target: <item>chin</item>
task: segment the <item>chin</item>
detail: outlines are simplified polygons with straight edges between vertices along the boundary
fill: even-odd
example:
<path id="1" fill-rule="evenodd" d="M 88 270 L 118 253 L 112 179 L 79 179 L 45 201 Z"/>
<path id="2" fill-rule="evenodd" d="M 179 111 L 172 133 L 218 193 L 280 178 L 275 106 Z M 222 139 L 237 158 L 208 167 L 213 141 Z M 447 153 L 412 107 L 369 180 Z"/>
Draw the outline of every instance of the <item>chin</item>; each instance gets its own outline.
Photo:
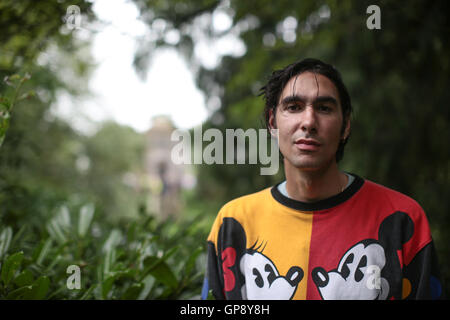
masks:
<path id="1" fill-rule="evenodd" d="M 285 157 L 285 164 L 287 164 L 298 169 L 307 170 L 316 170 L 321 167 L 320 163 L 319 163 L 316 161 L 304 161 L 296 159 L 291 161 L 290 159 L 286 159 Z"/>
<path id="2" fill-rule="evenodd" d="M 286 158 L 285 156 L 285 166 L 287 165 L 295 167 L 297 169 L 304 171 L 316 171 L 322 169 L 331 165 L 334 158 L 328 159 L 322 159 L 306 157 L 301 157 L 296 156 L 298 157 Z"/>

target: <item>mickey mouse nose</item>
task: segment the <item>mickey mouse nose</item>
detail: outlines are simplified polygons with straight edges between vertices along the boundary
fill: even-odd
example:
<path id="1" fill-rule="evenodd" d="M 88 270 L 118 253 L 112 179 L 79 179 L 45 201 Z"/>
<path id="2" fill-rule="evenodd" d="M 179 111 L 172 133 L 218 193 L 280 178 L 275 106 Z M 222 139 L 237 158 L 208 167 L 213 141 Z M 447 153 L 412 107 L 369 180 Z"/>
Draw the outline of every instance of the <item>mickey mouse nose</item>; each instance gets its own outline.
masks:
<path id="1" fill-rule="evenodd" d="M 324 269 L 320 267 L 317 267 L 313 269 L 312 274 L 312 278 L 317 287 L 324 287 L 328 284 L 329 280 L 329 278 L 328 274 Z"/>
<path id="2" fill-rule="evenodd" d="M 292 267 L 291 267 L 286 275 L 286 279 L 290 284 L 292 286 L 296 286 L 302 279 L 304 275 L 304 274 L 303 270 L 299 267 L 294 267 L 296 266 Z"/>

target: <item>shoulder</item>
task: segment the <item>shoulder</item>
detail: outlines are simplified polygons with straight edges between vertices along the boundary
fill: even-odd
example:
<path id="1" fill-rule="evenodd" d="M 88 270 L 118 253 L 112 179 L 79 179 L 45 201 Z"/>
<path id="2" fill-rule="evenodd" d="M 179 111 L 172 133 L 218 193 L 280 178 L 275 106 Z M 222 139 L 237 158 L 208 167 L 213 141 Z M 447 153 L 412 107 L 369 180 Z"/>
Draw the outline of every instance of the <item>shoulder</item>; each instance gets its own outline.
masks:
<path id="1" fill-rule="evenodd" d="M 241 213 L 249 212 L 253 211 L 258 208 L 266 206 L 272 199 L 270 192 L 270 188 L 266 188 L 262 190 L 251 194 L 250 194 L 239 197 L 232 200 L 223 205 L 219 212 L 221 214 L 233 215 Z"/>
<path id="2" fill-rule="evenodd" d="M 406 213 L 417 223 L 427 223 L 426 215 L 423 209 L 419 203 L 411 197 L 400 192 L 369 180 L 365 180 L 363 191 L 365 195 L 369 199 L 371 203 L 392 212 L 399 211 Z"/>
<path id="3" fill-rule="evenodd" d="M 366 180 L 363 189 L 367 198 L 367 202 L 371 203 L 372 209 L 379 213 L 383 223 L 380 225 L 380 229 L 390 225 L 389 237 L 399 233 L 398 227 L 402 228 L 401 234 L 407 238 L 403 246 L 405 262 L 408 264 L 415 255 L 418 252 L 426 245 L 432 241 L 431 232 L 429 225 L 428 219 L 425 212 L 419 203 L 411 197 L 400 192 L 379 184 Z"/>
<path id="4" fill-rule="evenodd" d="M 374 200 L 379 198 L 381 200 L 386 201 L 391 205 L 399 209 L 402 208 L 409 209 L 407 208 L 416 209 L 422 209 L 419 203 L 411 197 L 398 191 L 377 183 L 373 182 L 369 180 L 365 180 L 365 188 L 372 197 L 375 197 Z"/>
<path id="5" fill-rule="evenodd" d="M 271 198 L 270 192 L 270 188 L 266 188 L 266 189 L 250 194 L 239 197 L 228 202 L 222 206 L 217 215 L 214 222 L 210 233 L 208 237 L 209 241 L 215 242 L 225 220 L 237 222 L 238 225 L 243 226 L 247 225 L 246 221 L 251 221 L 254 214 L 261 213 L 262 208 L 267 208 L 267 205 Z"/>

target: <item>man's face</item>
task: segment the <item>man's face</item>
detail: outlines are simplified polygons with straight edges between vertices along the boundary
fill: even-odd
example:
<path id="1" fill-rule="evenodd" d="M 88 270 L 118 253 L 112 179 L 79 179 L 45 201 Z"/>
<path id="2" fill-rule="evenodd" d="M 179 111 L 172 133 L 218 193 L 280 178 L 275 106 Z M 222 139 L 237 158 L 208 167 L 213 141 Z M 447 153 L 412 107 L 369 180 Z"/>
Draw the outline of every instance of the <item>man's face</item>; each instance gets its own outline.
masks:
<path id="1" fill-rule="evenodd" d="M 342 133 L 343 119 L 338 91 L 333 82 L 324 76 L 310 72 L 306 72 L 291 78 L 282 91 L 276 111 L 275 117 L 271 114 L 269 120 L 271 127 L 279 129 L 278 133 L 280 150 L 287 162 L 298 169 L 311 170 L 325 169 L 335 162 L 335 156 L 340 140 L 348 136 L 350 128 L 350 124 L 348 120 L 343 134 Z"/>

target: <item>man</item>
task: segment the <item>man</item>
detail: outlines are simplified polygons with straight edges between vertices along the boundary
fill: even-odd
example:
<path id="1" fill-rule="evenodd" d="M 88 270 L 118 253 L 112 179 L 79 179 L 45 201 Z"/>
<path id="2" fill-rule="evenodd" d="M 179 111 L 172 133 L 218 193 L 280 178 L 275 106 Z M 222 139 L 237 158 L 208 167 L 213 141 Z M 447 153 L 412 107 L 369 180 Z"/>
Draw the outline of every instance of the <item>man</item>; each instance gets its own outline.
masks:
<path id="1" fill-rule="evenodd" d="M 400 193 L 350 173 L 340 171 L 338 166 L 351 130 L 351 100 L 339 73 L 334 67 L 316 59 L 306 59 L 274 72 L 262 91 L 266 102 L 265 117 L 268 128 L 278 139 L 280 151 L 283 157 L 286 181 L 256 193 L 235 199 L 222 207 L 212 227 L 208 240 L 208 262 L 202 297 L 206 299 L 209 289 L 217 299 L 434 299 L 440 298 L 442 290 L 437 274 L 436 257 L 427 219 L 423 210 L 414 200 Z"/>

